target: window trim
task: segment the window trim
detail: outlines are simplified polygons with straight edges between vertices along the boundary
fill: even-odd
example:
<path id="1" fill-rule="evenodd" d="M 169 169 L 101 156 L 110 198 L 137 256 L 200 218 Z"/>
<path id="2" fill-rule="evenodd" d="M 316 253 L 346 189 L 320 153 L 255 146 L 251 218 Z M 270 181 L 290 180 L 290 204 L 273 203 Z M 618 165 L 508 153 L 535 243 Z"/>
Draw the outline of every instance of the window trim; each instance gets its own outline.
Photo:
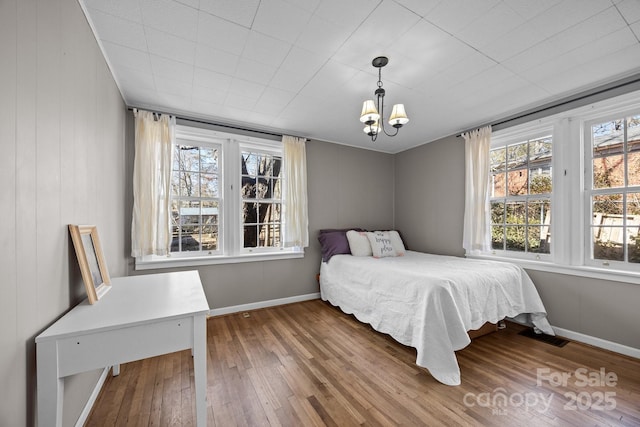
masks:
<path id="1" fill-rule="evenodd" d="M 552 200 L 552 218 L 551 231 L 554 238 L 550 260 L 539 260 L 492 252 L 465 255 L 470 258 L 502 260 L 533 270 L 604 280 L 616 281 L 640 285 L 640 268 L 631 265 L 632 269 L 622 269 L 615 265 L 586 265 L 586 239 L 585 207 L 588 202 L 585 193 L 585 174 L 590 172 L 586 167 L 584 124 L 589 121 L 609 117 L 618 118 L 622 115 L 636 113 L 640 110 L 639 91 L 634 91 L 532 121 L 494 132 L 491 148 L 495 148 L 493 138 L 515 138 L 525 135 L 540 127 L 551 126 L 554 144 L 552 165 L 554 172 Z M 555 214 L 559 209 L 564 215 Z"/>
<path id="2" fill-rule="evenodd" d="M 506 147 L 510 145 L 541 138 L 546 136 L 551 135 L 552 139 L 552 159 L 551 166 L 553 173 L 552 177 L 555 176 L 556 165 L 555 164 L 555 151 L 554 124 L 549 122 L 540 120 L 532 123 L 528 123 L 501 131 L 492 134 L 490 148 L 491 150 Z M 493 255 L 504 258 L 515 259 L 545 261 L 549 262 L 554 259 L 555 249 L 555 238 L 554 242 L 551 246 L 550 254 L 530 252 L 509 251 L 504 249 L 492 249 L 487 253 L 483 253 L 478 255 Z M 512 200 L 527 200 L 537 195 L 528 195 L 524 196 L 505 196 L 505 201 Z M 549 200 L 553 210 L 555 194 L 555 179 Z M 553 214 L 550 226 L 551 237 L 555 235 L 555 220 Z M 491 195 L 488 202 L 491 203 Z"/>
<path id="3" fill-rule="evenodd" d="M 295 247 L 291 248 L 283 247 L 271 249 L 259 248 L 252 250 L 243 250 L 241 239 L 241 220 L 239 216 L 242 198 L 237 190 L 240 186 L 240 166 L 238 162 L 242 147 L 253 147 L 262 151 L 283 155 L 282 142 L 184 125 L 176 125 L 176 143 L 180 140 L 187 140 L 202 145 L 215 145 L 219 144 L 222 148 L 222 154 L 219 159 L 221 171 L 220 175 L 222 182 L 219 199 L 222 208 L 220 213 L 219 226 L 219 236 L 220 242 L 219 251 L 210 255 L 199 252 L 185 252 L 179 253 L 173 252 L 166 256 L 153 255 L 135 258 L 134 270 L 142 270 L 183 267 L 276 260 L 298 258 L 304 257 L 304 248 Z"/>

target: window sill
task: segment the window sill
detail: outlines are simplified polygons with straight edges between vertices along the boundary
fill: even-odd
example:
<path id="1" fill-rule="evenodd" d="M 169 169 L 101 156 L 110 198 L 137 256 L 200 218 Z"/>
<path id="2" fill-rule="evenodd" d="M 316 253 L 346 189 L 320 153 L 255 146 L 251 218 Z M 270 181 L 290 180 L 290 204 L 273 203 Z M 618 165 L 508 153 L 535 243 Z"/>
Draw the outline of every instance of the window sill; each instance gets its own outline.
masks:
<path id="1" fill-rule="evenodd" d="M 246 254 L 234 256 L 226 256 L 222 255 L 210 256 L 186 257 L 157 257 L 151 260 L 141 260 L 135 259 L 135 270 L 146 270 L 168 268 L 202 266 L 207 265 L 226 264 L 267 261 L 289 259 L 304 258 L 304 250 L 298 250 L 292 251 Z"/>
<path id="2" fill-rule="evenodd" d="M 547 261 L 527 260 L 519 258 L 514 258 L 491 255 L 477 255 L 467 255 L 467 258 L 493 260 L 507 262 L 518 265 L 525 269 L 546 272 L 589 278 L 635 284 L 640 284 L 640 273 L 627 271 L 587 266 L 576 266 L 562 265 Z"/>

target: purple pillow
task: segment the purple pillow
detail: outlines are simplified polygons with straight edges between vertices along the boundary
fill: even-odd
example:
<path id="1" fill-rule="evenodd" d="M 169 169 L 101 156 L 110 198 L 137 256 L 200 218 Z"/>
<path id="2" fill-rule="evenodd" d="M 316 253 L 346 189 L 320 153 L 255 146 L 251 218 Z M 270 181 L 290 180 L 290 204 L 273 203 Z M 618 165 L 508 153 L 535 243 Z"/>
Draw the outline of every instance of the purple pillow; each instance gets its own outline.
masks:
<path id="1" fill-rule="evenodd" d="M 351 254 L 350 247 L 346 235 L 346 231 L 342 230 L 333 230 L 329 231 L 323 231 L 319 234 L 318 239 L 321 245 L 322 260 L 327 263 L 333 255 L 340 254 Z"/>
<path id="2" fill-rule="evenodd" d="M 350 247 L 345 233 L 350 230 L 365 231 L 364 229 L 357 227 L 351 227 L 353 228 L 333 229 L 320 229 L 318 239 L 321 245 L 322 261 L 327 262 L 333 255 L 340 254 L 351 254 Z"/>

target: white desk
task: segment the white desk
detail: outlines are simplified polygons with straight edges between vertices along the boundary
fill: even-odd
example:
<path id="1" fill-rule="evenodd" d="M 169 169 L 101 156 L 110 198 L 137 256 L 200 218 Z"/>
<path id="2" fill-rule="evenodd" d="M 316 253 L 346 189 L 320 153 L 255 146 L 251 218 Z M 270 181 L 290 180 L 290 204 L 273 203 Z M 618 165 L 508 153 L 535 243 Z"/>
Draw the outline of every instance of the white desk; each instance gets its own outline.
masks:
<path id="1" fill-rule="evenodd" d="M 117 278 L 112 278 L 112 287 L 96 304 L 91 305 L 85 300 L 36 337 L 37 367 L 37 391 L 38 425 L 61 426 L 64 388 L 64 377 L 86 371 L 113 366 L 116 375 L 120 364 L 186 349 L 192 349 L 194 368 L 197 422 L 197 426 L 206 426 L 206 318 L 209 308 L 197 270 Z"/>

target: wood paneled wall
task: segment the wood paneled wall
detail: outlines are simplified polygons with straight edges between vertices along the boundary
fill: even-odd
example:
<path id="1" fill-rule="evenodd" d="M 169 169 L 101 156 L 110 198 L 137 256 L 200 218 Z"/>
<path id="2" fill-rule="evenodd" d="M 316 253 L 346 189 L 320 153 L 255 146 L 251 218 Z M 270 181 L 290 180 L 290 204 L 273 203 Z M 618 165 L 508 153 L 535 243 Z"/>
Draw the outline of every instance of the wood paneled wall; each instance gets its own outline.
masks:
<path id="1" fill-rule="evenodd" d="M 84 298 L 84 289 L 67 229 L 69 223 L 94 224 L 98 226 L 111 276 L 118 276 L 126 273 L 126 259 L 124 251 L 125 208 L 124 185 L 124 135 L 125 109 L 124 103 L 77 0 L 2 0 L 0 5 L 0 159 L 0 376 L 5 393 L 0 401 L 0 425 L 22 426 L 35 424 L 35 336 L 71 307 Z M 95 382 L 96 373 L 72 378 L 66 384 L 66 394 L 70 396 L 65 407 L 65 425 L 73 425 Z"/>

